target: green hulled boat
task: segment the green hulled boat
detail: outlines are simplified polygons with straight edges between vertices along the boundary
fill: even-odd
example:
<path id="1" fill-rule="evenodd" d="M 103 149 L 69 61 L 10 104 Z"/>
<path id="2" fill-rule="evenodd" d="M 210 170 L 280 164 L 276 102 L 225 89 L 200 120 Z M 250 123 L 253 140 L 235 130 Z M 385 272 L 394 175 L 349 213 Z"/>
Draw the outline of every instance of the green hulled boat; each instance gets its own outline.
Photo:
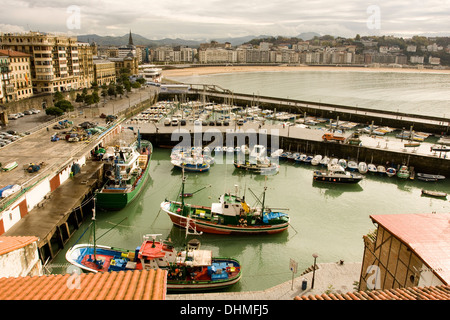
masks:
<path id="1" fill-rule="evenodd" d="M 136 198 L 147 181 L 151 158 L 153 150 L 152 144 L 148 141 L 139 139 L 127 147 L 108 147 L 103 157 L 103 161 L 105 161 L 105 173 L 107 180 L 105 184 L 97 194 L 97 207 L 108 210 L 119 210 L 125 207 Z"/>

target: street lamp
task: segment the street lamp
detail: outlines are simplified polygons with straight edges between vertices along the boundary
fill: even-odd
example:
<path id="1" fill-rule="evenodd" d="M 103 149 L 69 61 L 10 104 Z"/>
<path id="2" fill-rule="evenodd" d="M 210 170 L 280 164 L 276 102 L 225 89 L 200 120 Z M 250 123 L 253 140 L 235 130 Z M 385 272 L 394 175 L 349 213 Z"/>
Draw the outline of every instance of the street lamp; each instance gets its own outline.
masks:
<path id="1" fill-rule="evenodd" d="M 315 288 L 314 287 L 315 274 L 316 266 L 316 260 L 318 256 L 315 252 L 312 256 L 314 257 L 314 261 L 313 272 L 312 282 L 311 289 Z"/>

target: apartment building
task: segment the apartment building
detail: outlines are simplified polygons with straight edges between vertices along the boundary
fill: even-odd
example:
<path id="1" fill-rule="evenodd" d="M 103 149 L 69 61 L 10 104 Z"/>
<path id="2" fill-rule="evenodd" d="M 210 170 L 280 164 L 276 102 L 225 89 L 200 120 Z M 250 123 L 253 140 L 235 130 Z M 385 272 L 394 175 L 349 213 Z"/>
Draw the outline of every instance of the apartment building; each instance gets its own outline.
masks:
<path id="1" fill-rule="evenodd" d="M 60 91 L 67 91 L 84 87 L 85 83 L 79 82 L 80 78 L 79 47 L 76 37 L 55 35 L 37 32 L 30 32 L 26 33 L 0 33 L 0 45 L 2 49 L 7 49 L 21 52 L 30 55 L 31 68 L 30 73 L 34 93 L 50 93 Z"/>
<path id="2" fill-rule="evenodd" d="M 93 52 L 94 52 L 93 48 L 90 44 L 86 43 L 77 43 L 78 53 L 79 70 L 78 74 L 79 78 L 78 80 L 79 84 L 79 89 L 86 88 L 90 88 L 95 79 L 93 57 Z"/>
<path id="3" fill-rule="evenodd" d="M 24 99 L 33 96 L 33 89 L 30 71 L 31 67 L 30 60 L 30 55 L 21 52 L 10 50 L 0 49 L 0 58 L 3 58 L 0 68 L 1 68 L 1 80 L 2 94 L 0 96 L 0 102 L 4 103 Z"/>
<path id="4" fill-rule="evenodd" d="M 8 87 L 11 92 L 11 86 L 9 86 L 10 73 L 9 70 L 9 56 L 1 56 L 0 54 L 0 104 L 3 103 L 8 102 L 8 99 L 7 89 Z"/>
<path id="5" fill-rule="evenodd" d="M 107 60 L 100 59 L 96 59 L 93 61 L 94 67 L 94 79 L 96 83 L 97 81 L 98 86 L 102 86 L 104 84 L 108 85 L 112 82 L 116 83 L 116 74 L 115 63 L 111 61 Z"/>

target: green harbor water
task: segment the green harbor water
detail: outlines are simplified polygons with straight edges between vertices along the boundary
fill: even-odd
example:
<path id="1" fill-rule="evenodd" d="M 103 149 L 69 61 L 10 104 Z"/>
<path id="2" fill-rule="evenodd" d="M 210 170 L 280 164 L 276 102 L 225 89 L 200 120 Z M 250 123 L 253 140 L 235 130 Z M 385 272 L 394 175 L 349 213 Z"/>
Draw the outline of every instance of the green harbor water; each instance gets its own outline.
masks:
<path id="1" fill-rule="evenodd" d="M 318 253 L 317 263 L 339 262 L 361 262 L 363 254 L 363 235 L 376 229 L 368 216 L 382 214 L 439 213 L 450 212 L 450 201 L 422 196 L 421 189 L 435 190 L 450 193 L 450 184 L 449 180 L 432 183 L 367 174 L 365 179 L 356 185 L 313 184 L 312 173 L 316 167 L 282 160 L 278 175 L 264 176 L 245 173 L 234 168 L 233 164 L 214 164 L 209 172 L 187 174 L 185 192 L 193 192 L 210 185 L 185 201 L 208 206 L 217 200 L 222 193 L 234 190 L 237 184 L 249 204 L 255 206 L 256 200 L 249 189 L 259 197 L 267 185 L 266 204 L 271 207 L 288 208 L 292 223 L 287 232 L 271 235 L 234 236 L 206 234 L 187 237 L 201 240 L 203 248 L 212 250 L 214 256 L 225 256 L 237 258 L 242 264 L 243 276 L 240 282 L 228 290 L 235 291 L 262 290 L 290 280 L 292 275 L 289 269 L 289 259 L 297 260 L 299 273 L 313 264 L 313 253 Z M 144 234 L 160 234 L 163 239 L 171 238 L 176 247 L 186 243 L 185 229 L 174 227 L 166 213 L 160 210 L 160 203 L 166 199 L 174 199 L 181 191 L 181 172 L 170 163 L 170 150 L 155 148 L 150 169 L 150 178 L 138 198 L 123 210 L 114 212 L 97 211 L 97 244 L 133 249 L 140 245 Z M 50 265 L 53 273 L 66 273 L 66 262 L 64 255 L 67 249 L 77 242 L 85 243 L 92 239 L 88 230 L 91 220 L 88 216 L 85 222 Z"/>

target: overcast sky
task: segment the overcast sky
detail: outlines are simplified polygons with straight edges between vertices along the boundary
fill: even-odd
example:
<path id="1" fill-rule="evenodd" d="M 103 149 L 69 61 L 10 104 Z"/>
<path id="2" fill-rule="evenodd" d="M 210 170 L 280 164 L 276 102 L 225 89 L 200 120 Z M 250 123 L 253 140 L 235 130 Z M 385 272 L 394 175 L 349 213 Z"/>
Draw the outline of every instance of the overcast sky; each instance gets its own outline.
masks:
<path id="1" fill-rule="evenodd" d="M 0 32 L 23 32 L 27 31 L 58 32 L 77 35 L 90 34 L 121 36 L 131 31 L 151 39 L 174 38 L 193 39 L 197 40 L 244 36 L 248 35 L 295 36 L 303 32 L 314 32 L 336 36 L 353 37 L 357 34 L 364 35 L 392 35 L 406 37 L 419 34 L 450 36 L 450 0 L 380 0 L 376 1 L 356 0 L 323 1 L 313 0 L 164 0 L 157 1 L 131 0 L 71 0 L 0 0 Z"/>

